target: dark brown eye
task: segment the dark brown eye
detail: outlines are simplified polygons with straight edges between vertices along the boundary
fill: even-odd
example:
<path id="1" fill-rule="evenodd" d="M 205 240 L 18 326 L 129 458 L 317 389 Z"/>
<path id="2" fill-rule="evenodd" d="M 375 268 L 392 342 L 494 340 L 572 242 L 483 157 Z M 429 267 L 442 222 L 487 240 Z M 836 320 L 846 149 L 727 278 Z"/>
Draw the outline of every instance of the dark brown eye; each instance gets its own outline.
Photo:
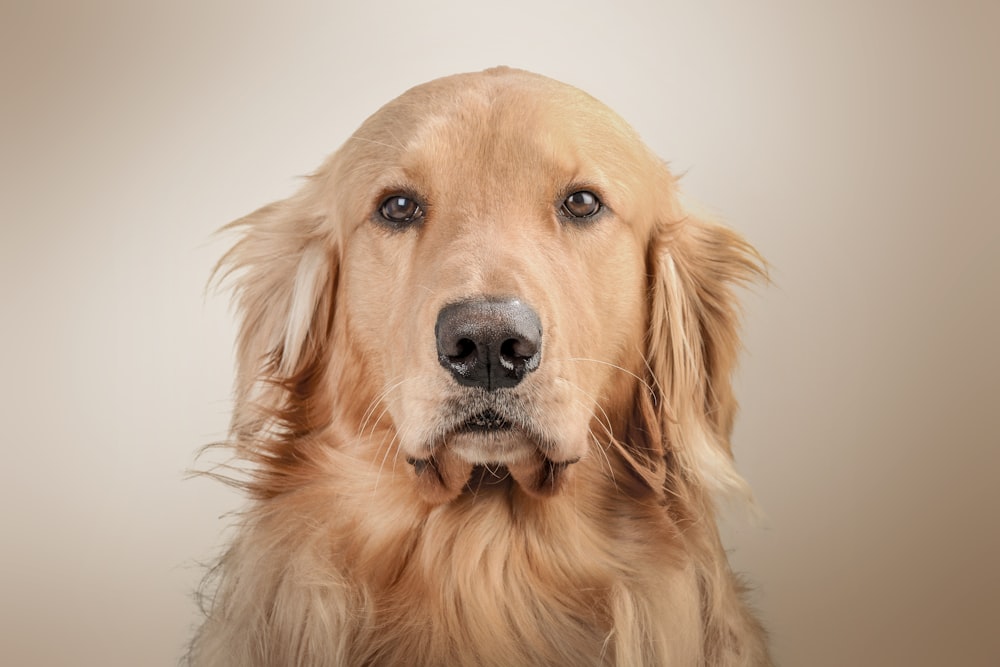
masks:
<path id="1" fill-rule="evenodd" d="M 416 200 L 408 196 L 402 195 L 392 195 L 383 201 L 380 207 L 379 213 L 382 219 L 394 226 L 403 226 L 411 224 L 422 218 L 424 214 L 423 210 Z"/>
<path id="2" fill-rule="evenodd" d="M 565 199 L 561 207 L 561 211 L 564 216 L 574 218 L 588 218 L 597 214 L 601 209 L 601 203 L 595 194 L 589 191 L 583 190 L 571 194 Z"/>

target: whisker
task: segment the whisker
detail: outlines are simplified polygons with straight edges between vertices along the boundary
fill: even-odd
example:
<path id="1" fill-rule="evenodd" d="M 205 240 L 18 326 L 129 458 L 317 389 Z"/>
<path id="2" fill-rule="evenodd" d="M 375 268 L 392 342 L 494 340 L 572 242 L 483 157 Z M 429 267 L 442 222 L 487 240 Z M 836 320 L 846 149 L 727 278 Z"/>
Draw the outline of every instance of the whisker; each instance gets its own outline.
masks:
<path id="1" fill-rule="evenodd" d="M 497 464 L 496 469 L 490 468 L 489 464 L 483 464 L 483 466 L 497 481 L 501 481 L 505 479 L 510 475 L 509 471 L 501 464 Z M 500 474 L 503 467 L 504 472 L 502 476 Z"/>
<path id="2" fill-rule="evenodd" d="M 622 372 L 632 377 L 640 382 L 648 391 L 653 392 L 653 388 L 646 380 L 635 373 L 617 364 L 603 360 L 583 357 L 565 357 L 560 359 L 562 361 L 587 362 L 605 365 Z M 649 370 L 648 362 L 643 355 L 644 362 Z"/>
<path id="3" fill-rule="evenodd" d="M 409 378 L 403 378 L 403 379 L 387 387 L 376 397 L 372 400 L 362 417 L 362 421 L 357 434 L 360 438 L 362 436 L 369 420 L 370 420 L 378 406 L 391 392 L 398 388 L 409 380 Z"/>
<path id="4" fill-rule="evenodd" d="M 378 448 L 385 447 L 385 452 L 380 463 L 373 492 L 377 491 L 378 484 L 385 467 L 386 462 L 389 460 L 389 454 L 392 453 L 392 464 L 391 471 L 395 474 L 402 449 L 402 443 L 413 429 L 412 422 L 408 420 L 406 423 L 393 429 L 393 433 L 387 445 L 384 436 Z"/>
<path id="5" fill-rule="evenodd" d="M 378 145 L 395 150 L 400 150 L 406 147 L 400 146 L 396 146 L 380 141 L 356 135 L 353 135 L 347 139 L 350 140 L 355 140 Z"/>
<path id="6" fill-rule="evenodd" d="M 384 440 L 379 444 L 380 448 L 385 445 L 385 452 L 382 457 L 376 476 L 372 491 L 372 496 L 373 500 L 376 495 L 385 464 L 394 448 L 398 450 L 397 441 L 398 443 L 398 432 L 394 432 L 387 445 Z"/>
<path id="7" fill-rule="evenodd" d="M 651 396 L 656 397 L 658 389 L 661 396 L 663 391 L 659 384 L 658 376 L 654 371 L 646 354 L 639 353 L 639 356 L 642 360 L 644 366 L 648 373 L 648 377 L 652 379 L 652 386 L 647 384 L 647 388 L 650 392 Z"/>
<path id="8" fill-rule="evenodd" d="M 405 145 L 392 130 L 390 127 L 386 126 L 385 129 L 395 142 L 400 150 L 403 151 L 407 148 Z"/>
<path id="9" fill-rule="evenodd" d="M 593 441 L 597 449 L 601 454 L 607 466 L 608 471 L 608 475 L 614 485 L 616 492 L 620 491 L 614 472 L 613 466 L 608 455 L 607 450 L 602 444 L 595 434 L 588 432 Z M 610 447 L 612 443 L 608 443 Z"/>
<path id="10" fill-rule="evenodd" d="M 596 448 L 600 453 L 607 466 L 608 475 L 617 491 L 619 490 L 615 476 L 613 466 L 608 455 L 606 447 L 602 445 L 601 441 L 591 429 L 588 429 L 588 434 L 594 443 Z M 618 444 L 613 436 L 611 428 L 598 418 L 598 421 L 604 429 L 608 436 L 609 440 L 608 447 Z M 588 407 L 584 402 L 577 398 L 571 396 L 570 399 L 588 411 Z M 577 389 L 586 394 L 572 383 L 566 380 L 563 380 Z"/>
<path id="11" fill-rule="evenodd" d="M 598 415 L 594 414 L 598 421 L 602 426 L 611 440 L 615 440 L 610 417 L 594 396 L 589 393 L 573 382 L 564 378 L 557 378 L 557 380 L 562 382 L 579 392 L 591 400 L 592 404 L 599 410 L 603 416 L 605 421 L 602 421 Z M 577 401 L 585 407 L 587 407 L 585 403 Z"/>

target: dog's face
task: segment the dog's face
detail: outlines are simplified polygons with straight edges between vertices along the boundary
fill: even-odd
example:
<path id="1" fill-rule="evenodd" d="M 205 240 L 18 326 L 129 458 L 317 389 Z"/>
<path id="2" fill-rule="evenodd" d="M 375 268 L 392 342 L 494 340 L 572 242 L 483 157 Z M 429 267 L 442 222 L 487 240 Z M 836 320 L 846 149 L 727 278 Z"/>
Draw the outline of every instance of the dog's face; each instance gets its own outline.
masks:
<path id="1" fill-rule="evenodd" d="M 229 261 L 251 269 L 241 286 L 245 319 L 241 343 L 243 403 L 270 403 L 296 438 L 336 421 L 373 444 L 372 457 L 408 461 L 425 497 L 441 500 L 457 496 L 476 467 L 506 468 L 529 493 L 556 493 L 575 462 L 639 437 L 643 451 L 622 454 L 657 468 L 670 438 L 657 423 L 686 424 L 691 453 L 705 447 L 721 451 L 701 455 L 703 463 L 723 467 L 732 408 L 727 377 L 735 351 L 735 321 L 726 284 L 753 272 L 750 248 L 732 233 L 687 217 L 678 204 L 672 176 L 619 117 L 588 95 L 544 77 L 504 69 L 446 78 L 412 89 L 375 113 L 294 198 L 263 209 L 243 220 L 253 227 Z M 287 393 L 255 397 L 249 386 L 263 379 Z M 261 430 L 261 417 L 243 415 L 247 430 Z"/>
<path id="2" fill-rule="evenodd" d="M 425 461 L 442 468 L 450 457 L 465 463 L 456 475 L 475 463 L 546 474 L 585 455 L 591 443 L 590 431 L 615 402 L 632 399 L 628 387 L 641 368 L 647 290 L 646 255 L 651 221 L 635 214 L 636 201 L 650 186 L 634 178 L 635 162 L 649 159 L 624 127 L 607 121 L 601 106 L 575 90 L 533 77 L 517 83 L 456 77 L 411 91 L 386 107 L 361 128 L 343 152 L 343 181 L 351 195 L 343 212 L 342 308 L 349 337 L 368 361 L 402 454 L 421 470 Z M 533 470 L 548 461 L 550 470 Z"/>

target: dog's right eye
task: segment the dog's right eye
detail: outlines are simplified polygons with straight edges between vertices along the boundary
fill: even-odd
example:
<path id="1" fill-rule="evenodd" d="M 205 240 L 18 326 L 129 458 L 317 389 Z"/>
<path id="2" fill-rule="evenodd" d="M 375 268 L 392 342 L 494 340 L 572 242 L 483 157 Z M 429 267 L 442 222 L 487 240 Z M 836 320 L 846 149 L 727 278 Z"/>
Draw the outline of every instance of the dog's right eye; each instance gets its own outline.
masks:
<path id="1" fill-rule="evenodd" d="M 383 201 L 379 209 L 379 216 L 386 222 L 395 227 L 407 226 L 419 221 L 424 215 L 423 209 L 415 199 L 406 195 L 394 194 Z"/>
<path id="2" fill-rule="evenodd" d="M 566 219 L 583 219 L 592 218 L 598 214 L 602 209 L 602 205 L 600 200 L 594 193 L 587 190 L 580 190 L 569 195 L 561 205 L 560 212 Z"/>

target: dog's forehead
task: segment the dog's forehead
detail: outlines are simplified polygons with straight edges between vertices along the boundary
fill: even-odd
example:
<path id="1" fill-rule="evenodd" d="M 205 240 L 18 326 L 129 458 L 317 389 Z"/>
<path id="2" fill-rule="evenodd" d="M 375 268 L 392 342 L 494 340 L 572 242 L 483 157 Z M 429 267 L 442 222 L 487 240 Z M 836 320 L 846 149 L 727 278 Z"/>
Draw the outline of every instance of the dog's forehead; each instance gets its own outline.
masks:
<path id="1" fill-rule="evenodd" d="M 480 183 L 501 183 L 510 188 L 546 177 L 554 181 L 628 184 L 630 190 L 656 169 L 657 160 L 648 150 L 631 127 L 611 109 L 581 90 L 546 77 L 517 70 L 502 68 L 477 73 L 455 75 L 416 86 L 382 107 L 363 124 L 341 150 L 341 167 L 346 174 L 388 187 L 412 180 L 413 174 L 431 174 L 436 185 L 446 184 L 449 178 Z"/>
<path id="2" fill-rule="evenodd" d="M 469 155 L 486 152 L 522 151 L 555 146 L 565 151 L 569 146 L 592 151 L 634 150 L 640 142 L 628 124 L 602 103 L 577 88 L 536 74 L 504 68 L 442 78 L 412 88 L 384 106 L 369 118 L 356 134 L 356 138 L 378 141 L 391 153 L 395 149 L 411 154 L 422 152 L 440 154 L 446 151 Z"/>
<path id="3" fill-rule="evenodd" d="M 368 120 L 372 131 L 389 131 L 402 141 L 401 133 L 412 141 L 433 134 L 485 137 L 494 136 L 512 136 L 542 132 L 572 134 L 586 128 L 586 135 L 578 139 L 612 141 L 621 144 L 634 143 L 637 139 L 628 124 L 604 104 L 577 88 L 537 74 L 505 68 L 497 68 L 483 72 L 456 75 L 435 80 L 412 88 L 384 106 Z"/>

